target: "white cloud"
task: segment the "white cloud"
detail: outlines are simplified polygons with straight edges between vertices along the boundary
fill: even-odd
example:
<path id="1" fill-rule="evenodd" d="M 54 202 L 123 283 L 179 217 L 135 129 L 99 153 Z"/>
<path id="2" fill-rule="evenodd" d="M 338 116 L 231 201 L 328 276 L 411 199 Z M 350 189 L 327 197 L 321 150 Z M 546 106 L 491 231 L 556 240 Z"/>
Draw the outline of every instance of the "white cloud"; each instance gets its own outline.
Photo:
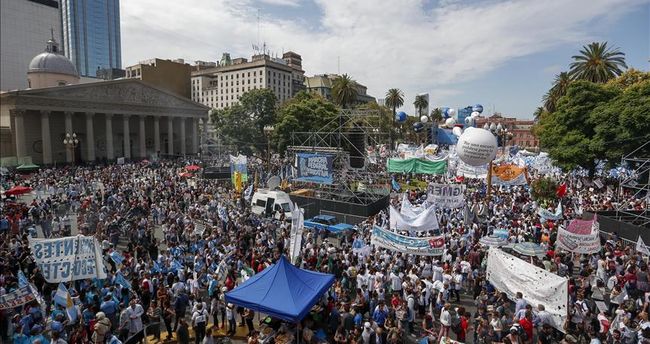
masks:
<path id="1" fill-rule="evenodd" d="M 260 0 L 260 2 L 271 5 L 280 6 L 298 7 L 300 4 L 300 0 Z"/>
<path id="2" fill-rule="evenodd" d="M 446 89 L 448 85 L 477 78 L 505 64 L 512 59 L 537 53 L 565 44 L 580 44 L 590 33 L 588 24 L 595 19 L 612 17 L 633 9 L 644 0 L 553 0 L 493 1 L 464 4 L 453 2 L 426 11 L 421 0 L 405 0 L 398 3 L 388 0 L 315 0 L 322 13 L 321 21 L 307 25 L 304 18 L 281 20 L 262 14 L 261 39 L 267 42 L 273 51 L 292 50 L 302 55 L 304 68 L 309 75 L 336 71 L 339 55 L 342 73 L 347 73 L 368 87 L 368 93 L 382 99 L 388 88 L 397 87 L 404 91 L 409 110 L 415 93 Z M 257 42 L 257 11 L 251 0 L 232 2 L 224 0 L 198 0 L 174 1 L 141 0 L 121 2 L 123 60 L 126 65 L 152 57 L 171 58 L 182 57 L 188 60 L 218 60 L 223 52 L 229 52 L 234 56 L 251 56 L 251 43 Z M 262 0 L 290 6 L 298 0 Z M 443 95 L 431 100 L 437 104 L 445 99 Z"/>

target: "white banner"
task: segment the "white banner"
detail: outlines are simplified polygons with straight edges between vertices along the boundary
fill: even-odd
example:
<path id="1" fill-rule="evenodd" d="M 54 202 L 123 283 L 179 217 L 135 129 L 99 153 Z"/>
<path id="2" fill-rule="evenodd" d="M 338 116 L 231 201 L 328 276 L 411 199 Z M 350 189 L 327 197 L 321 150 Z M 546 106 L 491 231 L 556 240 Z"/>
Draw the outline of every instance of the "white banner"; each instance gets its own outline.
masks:
<path id="1" fill-rule="evenodd" d="M 564 332 L 563 325 L 567 317 L 568 291 L 568 280 L 531 264 L 514 256 L 508 254 L 496 248 L 490 248 L 488 255 L 487 268 L 487 279 L 498 291 L 505 292 L 511 300 L 516 300 L 516 292 L 521 292 L 524 299 L 535 308 L 540 304 L 544 305 L 547 312 L 551 314 L 553 321 L 553 327 Z"/>
<path id="2" fill-rule="evenodd" d="M 390 229 L 394 231 L 400 230 L 401 231 L 408 231 L 412 233 L 439 229 L 439 226 L 434 205 L 428 208 L 420 214 L 415 217 L 408 217 L 401 214 L 392 206 L 390 206 Z"/>
<path id="3" fill-rule="evenodd" d="M 410 237 L 401 235 L 376 226 L 374 225 L 371 238 L 371 244 L 380 247 L 386 248 L 390 250 L 416 255 L 435 256 L 442 255 L 444 251 L 445 245 L 444 236 L 428 237 Z"/>
<path id="4" fill-rule="evenodd" d="M 556 209 L 555 213 L 552 213 L 540 206 L 538 210 L 538 214 L 543 222 L 544 221 L 550 220 L 555 221 L 560 220 L 563 216 L 562 204 L 560 200 Z"/>
<path id="5" fill-rule="evenodd" d="M 400 214 L 407 218 L 414 218 L 418 216 L 427 209 L 427 202 L 425 202 L 421 205 L 415 205 L 411 204 L 408 198 L 408 193 L 404 192 L 401 204 Z"/>
<path id="6" fill-rule="evenodd" d="M 465 203 L 465 199 L 464 195 L 465 185 L 461 184 L 430 184 L 430 190 L 427 196 L 427 200 L 431 203 L 441 208 L 452 209 L 463 207 Z"/>
<path id="7" fill-rule="evenodd" d="M 462 176 L 467 178 L 471 178 L 482 179 L 486 178 L 488 173 L 488 169 L 487 165 L 479 166 L 474 167 L 466 164 L 459 159 L 456 171 L 456 176 Z"/>
<path id="8" fill-rule="evenodd" d="M 292 211 L 292 226 L 290 236 L 290 259 L 294 265 L 301 252 L 302 238 L 304 227 L 304 215 L 303 210 L 299 208 L 297 204 L 294 204 L 294 208 Z"/>
<path id="9" fill-rule="evenodd" d="M 93 237 L 89 237 L 81 235 L 54 239 L 43 239 L 29 238 L 29 245 L 34 259 L 37 265 L 40 269 L 46 281 L 50 283 L 66 282 L 75 280 L 96 278 L 101 279 L 107 278 L 106 269 L 103 262 L 100 243 Z"/>
<path id="10" fill-rule="evenodd" d="M 580 220 L 576 219 L 572 220 L 566 229 L 559 227 L 557 237 L 556 246 L 570 252 L 584 254 L 591 254 L 599 252 L 601 248 L 599 233 L 599 224 L 595 215 L 593 220 Z"/>

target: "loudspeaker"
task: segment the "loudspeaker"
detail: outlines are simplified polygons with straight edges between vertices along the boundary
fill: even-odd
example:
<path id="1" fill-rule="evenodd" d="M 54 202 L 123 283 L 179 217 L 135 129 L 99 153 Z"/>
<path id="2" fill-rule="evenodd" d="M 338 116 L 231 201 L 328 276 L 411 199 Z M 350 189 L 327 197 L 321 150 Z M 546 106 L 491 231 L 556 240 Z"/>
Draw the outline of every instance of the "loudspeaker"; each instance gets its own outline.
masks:
<path id="1" fill-rule="evenodd" d="M 350 168 L 364 168 L 365 164 L 365 133 L 359 128 L 353 128 L 348 136 L 348 140 L 350 141 L 350 147 L 349 145 L 348 150 L 350 157 Z"/>

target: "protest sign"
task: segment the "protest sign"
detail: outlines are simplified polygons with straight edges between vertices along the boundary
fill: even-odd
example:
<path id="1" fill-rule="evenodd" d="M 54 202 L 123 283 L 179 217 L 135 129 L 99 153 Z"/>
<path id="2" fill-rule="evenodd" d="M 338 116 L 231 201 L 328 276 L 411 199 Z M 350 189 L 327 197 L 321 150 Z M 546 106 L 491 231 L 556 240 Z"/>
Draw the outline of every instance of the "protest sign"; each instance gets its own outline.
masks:
<path id="1" fill-rule="evenodd" d="M 592 220 L 587 221 L 581 220 L 572 220 L 566 230 L 561 227 L 558 228 L 558 231 L 556 243 L 557 247 L 573 253 L 587 254 L 591 254 L 599 252 L 601 248 L 599 233 L 599 227 L 596 217 Z"/>
<path id="2" fill-rule="evenodd" d="M 94 278 L 103 279 L 107 278 L 106 269 L 103 262 L 100 245 L 96 238 L 80 235 L 75 236 L 53 239 L 43 239 L 29 238 L 29 245 L 34 259 L 37 265 L 40 269 L 46 281 L 50 283 L 55 283 Z"/>
<path id="3" fill-rule="evenodd" d="M 380 247 L 386 248 L 390 250 L 416 255 L 435 256 L 442 255 L 444 251 L 444 236 L 426 237 L 409 237 L 398 234 L 376 226 L 374 225 L 371 238 L 371 244 Z"/>
<path id="4" fill-rule="evenodd" d="M 508 186 L 521 185 L 527 185 L 527 171 L 525 167 L 520 167 L 514 164 L 504 164 L 502 165 L 496 165 L 492 167 L 492 173 L 491 177 L 493 185 L 504 185 Z"/>
<path id="5" fill-rule="evenodd" d="M 331 184 L 334 182 L 333 177 L 333 155 L 328 154 L 308 153 L 299 153 L 296 155 L 297 165 L 297 174 L 296 179 L 302 181 L 323 184 Z"/>
<path id="6" fill-rule="evenodd" d="M 32 292 L 29 286 L 23 286 L 9 293 L 0 296 L 0 311 L 15 308 L 33 301 L 37 299 Z"/>
<path id="7" fill-rule="evenodd" d="M 463 184 L 431 184 L 429 194 L 428 192 L 427 200 L 441 208 L 451 209 L 463 207 L 465 203 L 464 193 L 465 187 Z"/>
<path id="8" fill-rule="evenodd" d="M 462 176 L 468 178 L 474 178 L 481 179 L 487 177 L 488 171 L 487 165 L 471 166 L 459 160 L 456 171 L 456 176 Z"/>

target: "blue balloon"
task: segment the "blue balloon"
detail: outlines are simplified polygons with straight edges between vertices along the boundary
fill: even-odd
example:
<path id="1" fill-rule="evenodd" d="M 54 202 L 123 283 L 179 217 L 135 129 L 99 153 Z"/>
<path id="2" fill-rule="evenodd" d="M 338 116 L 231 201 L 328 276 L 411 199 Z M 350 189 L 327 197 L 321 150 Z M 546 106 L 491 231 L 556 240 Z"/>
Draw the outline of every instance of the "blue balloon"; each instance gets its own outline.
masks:
<path id="1" fill-rule="evenodd" d="M 395 115 L 395 120 L 400 123 L 401 123 L 405 122 L 407 118 L 407 114 L 405 112 L 401 111 Z"/>
<path id="2" fill-rule="evenodd" d="M 423 130 L 424 126 L 425 125 L 421 122 L 415 122 L 413 125 L 413 130 L 416 132 L 421 132 Z"/>
<path id="3" fill-rule="evenodd" d="M 472 107 L 472 111 L 478 112 L 481 113 L 483 112 L 483 106 L 480 104 L 476 104 Z"/>

